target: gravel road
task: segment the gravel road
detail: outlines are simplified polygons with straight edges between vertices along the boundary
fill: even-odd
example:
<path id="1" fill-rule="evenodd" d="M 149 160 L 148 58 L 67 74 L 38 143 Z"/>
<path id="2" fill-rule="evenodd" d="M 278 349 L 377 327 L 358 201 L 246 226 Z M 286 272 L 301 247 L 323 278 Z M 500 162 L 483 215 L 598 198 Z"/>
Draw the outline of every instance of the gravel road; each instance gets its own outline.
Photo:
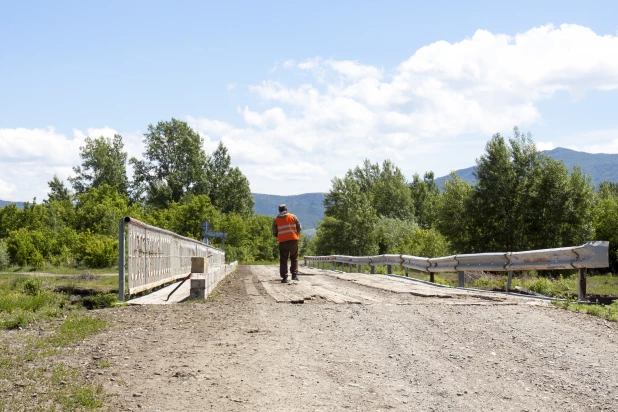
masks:
<path id="1" fill-rule="evenodd" d="M 242 266 L 219 285 L 214 301 L 163 306 L 133 306 L 97 312 L 115 325 L 76 348 L 80 355 L 62 360 L 83 368 L 111 395 L 106 401 L 110 410 L 179 411 L 340 411 L 579 411 L 618 410 L 618 327 L 600 319 L 547 306 L 531 305 L 522 300 L 487 299 L 473 296 L 427 297 L 385 291 L 312 271 L 296 284 L 279 285 L 276 266 Z M 265 290 L 278 288 L 284 292 L 311 285 L 353 298 L 360 303 L 334 303 L 318 295 L 302 304 L 277 303 Z M 113 366 L 102 370 L 93 364 L 108 359 Z"/>

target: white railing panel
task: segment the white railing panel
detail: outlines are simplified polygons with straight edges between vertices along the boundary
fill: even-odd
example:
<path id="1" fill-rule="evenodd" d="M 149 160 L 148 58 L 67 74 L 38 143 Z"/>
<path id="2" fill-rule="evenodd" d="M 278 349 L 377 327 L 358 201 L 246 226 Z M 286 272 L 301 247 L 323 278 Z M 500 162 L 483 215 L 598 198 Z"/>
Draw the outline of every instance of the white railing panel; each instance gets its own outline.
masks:
<path id="1" fill-rule="evenodd" d="M 124 218 L 127 224 L 128 264 L 127 272 L 128 284 L 128 293 L 133 294 L 141 292 L 186 276 L 191 272 L 191 257 L 204 257 L 208 259 L 209 270 L 218 268 L 225 265 L 225 253 L 221 250 L 193 239 L 181 236 L 172 232 L 149 225 L 132 218 Z"/>

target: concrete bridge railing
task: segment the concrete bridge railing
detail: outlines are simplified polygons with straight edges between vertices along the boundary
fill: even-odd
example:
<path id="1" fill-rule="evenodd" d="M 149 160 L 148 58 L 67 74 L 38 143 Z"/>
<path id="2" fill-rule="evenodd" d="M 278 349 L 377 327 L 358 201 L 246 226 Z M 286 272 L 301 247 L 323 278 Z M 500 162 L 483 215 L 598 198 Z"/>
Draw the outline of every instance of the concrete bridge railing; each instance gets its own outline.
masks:
<path id="1" fill-rule="evenodd" d="M 579 283 L 578 294 L 579 300 L 586 301 L 586 268 L 609 268 L 609 258 L 608 254 L 609 242 L 605 241 L 592 241 L 580 246 L 516 252 L 507 252 L 453 255 L 445 257 L 431 258 L 402 255 L 352 256 L 335 255 L 325 256 L 304 256 L 305 265 L 321 265 L 324 269 L 326 262 L 333 262 L 335 269 L 339 262 L 343 270 L 344 265 L 357 265 L 359 273 L 364 265 L 369 265 L 371 273 L 374 273 L 374 266 L 387 265 L 387 273 L 392 274 L 392 265 L 401 266 L 406 270 L 411 269 L 430 273 L 430 281 L 434 281 L 434 273 L 443 272 L 458 272 L 458 285 L 463 288 L 465 271 L 501 271 L 508 272 L 507 291 L 510 290 L 513 271 L 532 270 L 579 269 Z"/>
<path id="2" fill-rule="evenodd" d="M 151 226 L 131 217 L 124 217 L 119 224 L 119 300 L 124 301 L 126 294 L 132 295 L 176 280 L 187 276 L 191 271 L 191 257 L 202 257 L 207 258 L 208 274 L 214 274 L 209 278 L 217 279 L 216 283 L 227 274 L 229 268 L 226 268 L 224 251 L 204 243 L 157 227 Z"/>

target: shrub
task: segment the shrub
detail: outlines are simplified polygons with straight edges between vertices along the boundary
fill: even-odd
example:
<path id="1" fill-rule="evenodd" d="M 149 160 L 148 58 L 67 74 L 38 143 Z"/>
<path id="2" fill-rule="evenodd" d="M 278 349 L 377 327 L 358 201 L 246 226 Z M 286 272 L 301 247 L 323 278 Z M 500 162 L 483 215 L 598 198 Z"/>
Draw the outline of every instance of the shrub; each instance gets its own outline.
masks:
<path id="1" fill-rule="evenodd" d="M 7 248 L 6 243 L 4 240 L 0 240 L 0 269 L 7 268 L 10 264 L 10 257 Z"/>
<path id="2" fill-rule="evenodd" d="M 84 265 L 93 268 L 100 268 L 113 266 L 117 261 L 118 257 L 117 244 L 117 240 L 111 237 L 100 235 L 95 235 L 90 232 L 86 232 L 81 235 L 81 253 Z"/>
<path id="3" fill-rule="evenodd" d="M 25 294 L 32 296 L 36 296 L 40 294 L 42 289 L 42 280 L 39 278 L 31 277 L 26 279 L 23 283 L 23 289 Z"/>

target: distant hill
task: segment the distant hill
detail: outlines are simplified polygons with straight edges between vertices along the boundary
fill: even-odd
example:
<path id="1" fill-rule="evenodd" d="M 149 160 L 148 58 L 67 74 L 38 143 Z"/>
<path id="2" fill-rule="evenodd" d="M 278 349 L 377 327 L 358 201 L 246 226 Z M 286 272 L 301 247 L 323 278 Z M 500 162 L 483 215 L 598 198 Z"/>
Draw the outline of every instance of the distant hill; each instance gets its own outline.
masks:
<path id="1" fill-rule="evenodd" d="M 23 209 L 24 205 L 24 202 L 16 202 L 6 201 L 0 200 L 0 208 L 10 204 L 16 204 L 19 209 Z"/>
<path id="2" fill-rule="evenodd" d="M 255 202 L 254 213 L 275 217 L 278 213 L 278 204 L 286 204 L 289 211 L 298 217 L 304 229 L 310 229 L 317 228 L 317 223 L 323 217 L 325 209 L 323 205 L 324 193 L 312 193 L 290 196 L 284 196 L 252 193 Z"/>
<path id="3" fill-rule="evenodd" d="M 590 175 L 593 184 L 597 185 L 604 181 L 618 182 L 618 154 L 593 154 L 584 152 L 580 152 L 560 147 L 542 152 L 556 160 L 561 161 L 565 164 L 570 171 L 576 165 L 580 165 L 584 173 Z M 456 170 L 457 175 L 469 183 L 474 183 L 475 181 L 473 174 L 473 166 L 465 169 Z M 436 182 L 440 187 L 444 187 L 444 182 L 448 177 L 448 175 L 436 179 Z"/>

